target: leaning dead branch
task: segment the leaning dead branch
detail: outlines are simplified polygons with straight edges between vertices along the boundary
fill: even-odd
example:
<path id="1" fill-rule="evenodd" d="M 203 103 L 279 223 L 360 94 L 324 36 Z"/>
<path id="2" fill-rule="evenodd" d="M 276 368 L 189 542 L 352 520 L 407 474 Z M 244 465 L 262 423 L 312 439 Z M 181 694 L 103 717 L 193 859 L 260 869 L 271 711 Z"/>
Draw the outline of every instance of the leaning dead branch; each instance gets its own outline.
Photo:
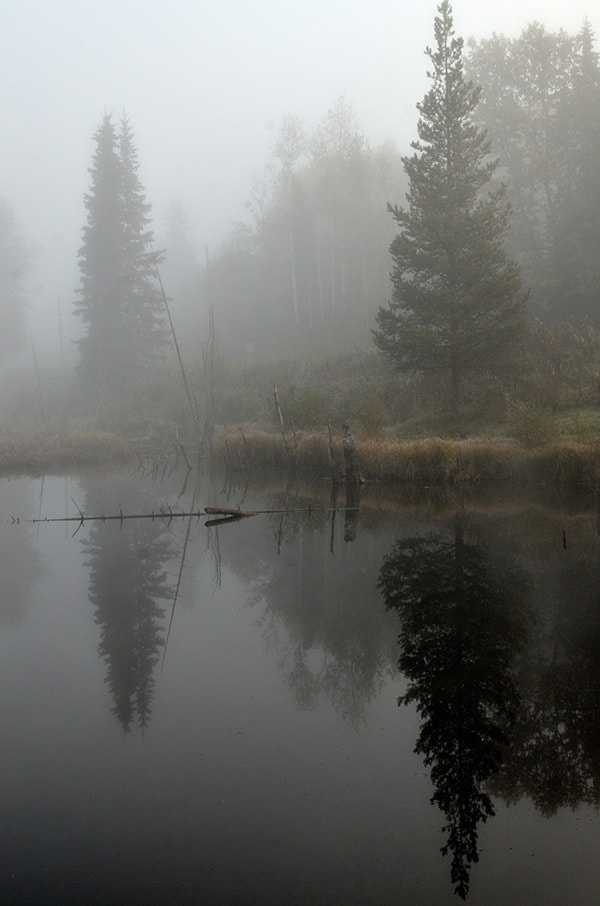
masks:
<path id="1" fill-rule="evenodd" d="M 183 361 L 172 318 L 170 309 L 158 267 L 155 267 L 156 274 L 168 320 L 173 341 L 177 356 L 180 371 L 192 419 L 196 432 L 198 438 L 200 435 L 200 426 L 197 411 L 194 405 L 191 394 Z"/>

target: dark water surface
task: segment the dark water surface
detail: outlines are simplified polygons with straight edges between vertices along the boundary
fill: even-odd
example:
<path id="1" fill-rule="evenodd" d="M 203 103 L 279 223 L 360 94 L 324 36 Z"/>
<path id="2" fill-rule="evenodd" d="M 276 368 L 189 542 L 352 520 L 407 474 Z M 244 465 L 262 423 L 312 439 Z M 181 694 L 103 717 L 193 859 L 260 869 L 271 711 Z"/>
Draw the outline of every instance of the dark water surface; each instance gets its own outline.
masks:
<path id="1" fill-rule="evenodd" d="M 160 483 L 126 473 L 0 481 L 1 542 L 0 629 L 1 718 L 0 903 L 444 904 L 460 902 L 457 892 L 473 904 L 597 904 L 600 900 L 600 548 L 595 500 L 557 500 L 548 491 L 530 499 L 498 492 L 485 498 L 447 493 L 365 489 L 357 512 L 330 512 L 327 488 L 226 488 L 178 475 Z M 207 528 L 202 518 L 35 524 L 30 519 L 76 514 L 75 504 L 87 515 L 197 509 L 241 503 L 243 509 L 294 509 Z"/>

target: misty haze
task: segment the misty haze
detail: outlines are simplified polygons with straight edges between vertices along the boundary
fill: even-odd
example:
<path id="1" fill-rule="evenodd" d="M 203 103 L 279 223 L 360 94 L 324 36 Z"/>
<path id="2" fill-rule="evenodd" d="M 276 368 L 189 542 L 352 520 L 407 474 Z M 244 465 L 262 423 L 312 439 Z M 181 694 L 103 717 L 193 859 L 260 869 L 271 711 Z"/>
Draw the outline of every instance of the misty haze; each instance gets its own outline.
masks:
<path id="1" fill-rule="evenodd" d="M 220 4 L 60 0 L 48 9 L 28 0 L 0 10 L 4 123 L 0 201 L 0 426 L 2 745 L 1 826 L 2 904 L 498 903 L 595 904 L 599 901 L 600 655 L 600 68 L 597 9 L 580 0 L 569 4 L 457 3 L 226 1 Z"/>

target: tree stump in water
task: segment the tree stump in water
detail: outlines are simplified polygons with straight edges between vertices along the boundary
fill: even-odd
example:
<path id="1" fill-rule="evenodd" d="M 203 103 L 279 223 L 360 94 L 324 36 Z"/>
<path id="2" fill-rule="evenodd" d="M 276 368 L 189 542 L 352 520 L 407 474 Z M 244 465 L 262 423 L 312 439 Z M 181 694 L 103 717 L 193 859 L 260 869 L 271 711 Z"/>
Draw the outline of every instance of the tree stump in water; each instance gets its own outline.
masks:
<path id="1" fill-rule="evenodd" d="M 364 481 L 359 466 L 358 457 L 355 444 L 355 434 L 348 424 L 344 424 L 342 428 L 342 440 L 344 453 L 345 467 L 346 499 L 346 508 L 344 531 L 344 541 L 350 542 L 355 540 L 357 528 L 360 503 L 360 489 Z"/>
<path id="2" fill-rule="evenodd" d="M 354 432 L 348 424 L 342 425 L 342 438 L 345 466 L 345 479 L 347 485 L 357 486 L 363 484 L 364 480 L 359 468 L 358 457 L 355 445 L 355 436 Z"/>

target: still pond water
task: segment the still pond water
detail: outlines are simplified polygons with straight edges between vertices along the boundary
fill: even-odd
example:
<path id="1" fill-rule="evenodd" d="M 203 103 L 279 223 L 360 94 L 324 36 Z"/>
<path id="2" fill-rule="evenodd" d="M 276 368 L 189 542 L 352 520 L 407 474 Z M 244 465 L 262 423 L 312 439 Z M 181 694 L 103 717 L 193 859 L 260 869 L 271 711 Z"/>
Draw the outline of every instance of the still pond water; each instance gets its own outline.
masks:
<path id="1" fill-rule="evenodd" d="M 460 902 L 457 891 L 473 904 L 598 904 L 600 897 L 600 551 L 595 500 L 559 500 L 549 491 L 526 497 L 498 491 L 484 497 L 423 489 L 365 489 L 357 510 L 329 512 L 328 490 L 319 485 L 234 488 L 175 475 L 161 481 L 119 470 L 109 474 L 0 481 L 2 572 L 0 599 L 1 749 L 0 800 L 1 903 L 302 904 L 446 904 Z M 35 523 L 32 519 L 61 516 L 180 511 L 240 503 L 243 509 L 286 510 L 210 527 L 203 518 Z"/>

